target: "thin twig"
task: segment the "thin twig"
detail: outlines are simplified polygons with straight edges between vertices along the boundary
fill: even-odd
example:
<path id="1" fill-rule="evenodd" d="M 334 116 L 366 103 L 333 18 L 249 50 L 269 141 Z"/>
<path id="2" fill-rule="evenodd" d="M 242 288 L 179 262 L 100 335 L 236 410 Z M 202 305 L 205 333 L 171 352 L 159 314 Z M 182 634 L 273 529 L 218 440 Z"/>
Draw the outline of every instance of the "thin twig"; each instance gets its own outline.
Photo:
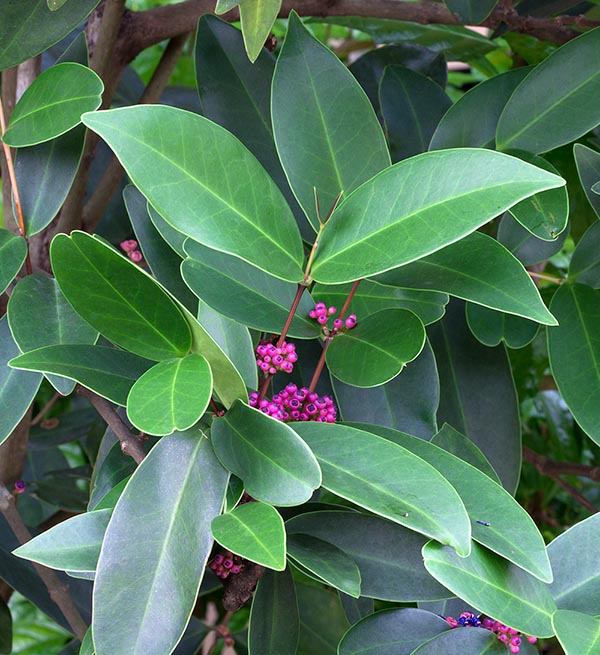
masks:
<path id="1" fill-rule="evenodd" d="M 333 337 L 326 337 L 321 354 L 316 366 L 309 386 L 308 393 L 314 392 L 318 383 L 321 374 L 325 364 L 326 357 L 326 353 L 329 346 L 333 339 Z"/>
<path id="2" fill-rule="evenodd" d="M 585 477 L 596 482 L 600 482 L 600 467 L 592 466 L 570 462 L 557 462 L 549 458 L 539 454 L 527 447 L 523 447 L 523 454 L 524 460 L 533 466 L 543 475 L 553 476 L 554 475 L 571 475 Z"/>
<path id="3" fill-rule="evenodd" d="M 598 509 L 575 489 L 574 487 L 566 482 L 556 475 L 550 475 L 551 479 L 552 479 L 562 487 L 574 498 L 581 504 L 593 513 L 597 513 Z"/>
<path id="4" fill-rule="evenodd" d="M 207 650 L 206 655 L 212 655 L 218 643 L 218 638 L 224 638 L 229 637 L 230 633 L 229 627 L 227 625 L 233 615 L 233 611 L 227 611 L 220 624 L 216 626 L 212 632 L 216 638 L 214 640 L 209 649 Z"/>
<path id="5" fill-rule="evenodd" d="M 63 397 L 58 391 L 52 397 L 46 404 L 32 420 L 31 422 L 31 426 L 34 426 L 41 422 L 44 417 L 48 411 L 52 408 L 59 398 Z"/>
<path id="6" fill-rule="evenodd" d="M 362 280 L 356 280 L 353 285 L 345 301 L 340 313 L 339 319 L 343 319 L 355 294 L 358 287 L 361 281 Z"/>
<path id="7" fill-rule="evenodd" d="M 540 273 L 538 273 L 528 270 L 528 274 L 532 277 L 538 279 L 549 281 L 559 285 L 565 281 L 559 278 Z"/>

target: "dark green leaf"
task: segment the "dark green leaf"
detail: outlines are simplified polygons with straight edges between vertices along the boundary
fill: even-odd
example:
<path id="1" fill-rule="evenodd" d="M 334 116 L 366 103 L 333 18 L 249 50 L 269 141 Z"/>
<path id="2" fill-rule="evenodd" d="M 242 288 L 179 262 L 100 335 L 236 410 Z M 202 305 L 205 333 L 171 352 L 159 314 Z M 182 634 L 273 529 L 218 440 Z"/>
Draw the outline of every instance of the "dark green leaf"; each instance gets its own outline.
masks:
<path id="1" fill-rule="evenodd" d="M 249 59 L 253 62 L 257 59 L 270 33 L 281 7 L 282 0 L 239 0 L 239 6 L 241 25 L 245 44 Z"/>
<path id="2" fill-rule="evenodd" d="M 29 448 L 40 451 L 51 449 L 58 445 L 82 439 L 94 432 L 102 424 L 102 420 L 94 408 L 90 407 L 76 408 L 61 415 L 55 425 L 38 424 L 31 427 L 29 435 Z"/>
<path id="3" fill-rule="evenodd" d="M 214 456 L 210 442 L 197 430 L 184 433 L 177 433 L 161 439 L 135 472 L 116 506 L 104 540 L 99 560 L 94 588 L 93 636 L 97 655 L 162 655 L 173 650 L 181 638 L 193 610 L 206 562 L 212 547 L 210 523 L 220 512 L 225 496 L 228 475 Z M 119 589 L 127 591 L 127 602 L 123 602 Z M 168 611 L 164 611 L 165 598 L 169 599 Z"/>
<path id="4" fill-rule="evenodd" d="M 549 259 L 561 250 L 569 234 L 569 228 L 565 229 L 554 241 L 545 241 L 537 238 L 519 224 L 507 211 L 500 221 L 497 236 L 498 241 L 503 245 L 525 266 L 541 262 Z"/>
<path id="5" fill-rule="evenodd" d="M 12 641 L 13 629 L 12 618 L 10 610 L 4 601 L 5 600 L 0 600 L 0 654 L 5 655 L 9 655 L 12 651 Z"/>
<path id="6" fill-rule="evenodd" d="M 171 107 L 154 105 L 129 107 L 85 114 L 82 118 L 85 124 L 99 134 L 116 153 L 131 179 L 164 219 L 178 230 L 209 247 L 235 255 L 282 279 L 294 282 L 302 280 L 303 251 L 301 239 L 293 216 L 280 191 L 255 158 L 233 135 L 204 117 Z"/>
<path id="7" fill-rule="evenodd" d="M 552 623 L 558 639 L 566 654 L 567 655 L 592 655 L 597 651 L 600 646 L 600 622 L 597 618 L 577 612 L 566 610 L 558 610 L 552 618 Z"/>
<path id="8" fill-rule="evenodd" d="M 456 14 L 459 17 L 460 21 L 470 25 L 477 25 L 487 18 L 497 4 L 498 0 L 444 0 L 445 3 L 449 10 Z"/>
<path id="9" fill-rule="evenodd" d="M 483 344 L 492 347 L 496 346 L 503 340 L 509 348 L 518 349 L 524 347 L 532 342 L 539 330 L 539 324 L 521 317 L 501 312 L 479 305 L 467 303 L 466 310 L 467 321 L 470 329 L 474 336 Z"/>
<path id="10" fill-rule="evenodd" d="M 569 280 L 574 280 L 592 287 L 596 289 L 600 287 L 600 222 L 596 222 L 586 231 L 573 252 L 569 268 Z"/>
<path id="11" fill-rule="evenodd" d="M 414 655 L 437 655 L 442 652 L 446 655 L 463 655 L 467 653 L 471 655 L 506 655 L 507 651 L 506 645 L 502 644 L 496 635 L 487 630 L 479 628 L 465 630 L 461 629 L 445 632 L 425 643 L 413 651 Z"/>
<path id="12" fill-rule="evenodd" d="M 374 603 L 373 599 L 362 596 L 358 598 L 354 598 L 342 592 L 339 592 L 340 600 L 349 623 L 353 625 L 361 619 L 366 617 L 374 612 Z"/>
<path id="13" fill-rule="evenodd" d="M 4 229 L 0 229 L 0 294 L 2 294 L 13 280 L 23 265 L 27 254 L 27 245 L 26 240 Z"/>
<path id="14" fill-rule="evenodd" d="M 347 69 L 333 53 L 308 32 L 296 14 L 292 14 L 285 42 L 276 65 L 273 81 L 272 116 L 276 147 L 291 187 L 315 230 L 319 230 L 319 220 L 315 206 L 315 188 L 324 219 L 339 193 L 348 194 L 374 175 L 389 166 L 390 160 L 384 137 L 372 107 L 364 93 Z"/>
<path id="15" fill-rule="evenodd" d="M 573 148 L 573 152 L 581 185 L 590 204 L 600 219 L 600 198 L 595 192 L 591 192 L 592 187 L 600 178 L 600 153 L 582 144 L 575 144 Z"/>
<path id="16" fill-rule="evenodd" d="M 275 505 L 296 505 L 307 501 L 321 482 L 321 475 L 317 461 L 307 445 L 290 427 L 237 400 L 224 416 L 213 421 L 211 433 L 216 454 L 225 466 L 242 480 L 247 491 L 252 497 Z"/>
<path id="17" fill-rule="evenodd" d="M 91 492 L 88 506 L 88 510 L 94 510 L 110 491 L 116 487 L 119 483 L 125 480 L 135 471 L 136 465 L 135 461 L 130 457 L 126 456 L 122 451 L 120 441 L 116 441 L 110 449 L 105 457 L 95 466 L 91 482 Z"/>
<path id="18" fill-rule="evenodd" d="M 315 648 L 320 655 L 336 655 L 338 642 L 349 626 L 337 593 L 317 586 L 305 584 L 297 584 L 297 593 L 300 616 L 300 634 L 297 655 L 315 655 Z"/>

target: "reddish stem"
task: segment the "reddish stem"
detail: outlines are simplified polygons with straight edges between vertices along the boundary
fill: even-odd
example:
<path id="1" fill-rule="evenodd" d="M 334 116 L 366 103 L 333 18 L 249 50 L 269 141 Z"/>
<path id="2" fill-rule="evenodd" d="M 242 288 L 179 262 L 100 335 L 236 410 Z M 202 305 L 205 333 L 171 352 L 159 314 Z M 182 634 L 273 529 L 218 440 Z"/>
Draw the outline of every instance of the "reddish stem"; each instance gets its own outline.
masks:
<path id="1" fill-rule="evenodd" d="M 330 344 L 334 337 L 327 337 L 324 344 L 322 352 L 317 364 L 312 378 L 309 387 L 308 393 L 314 392 L 325 364 L 326 352 Z"/>
<path id="2" fill-rule="evenodd" d="M 352 287 L 345 301 L 340 313 L 339 319 L 344 319 L 345 314 L 348 309 L 351 302 L 361 281 L 362 280 L 358 280 L 354 282 Z"/>

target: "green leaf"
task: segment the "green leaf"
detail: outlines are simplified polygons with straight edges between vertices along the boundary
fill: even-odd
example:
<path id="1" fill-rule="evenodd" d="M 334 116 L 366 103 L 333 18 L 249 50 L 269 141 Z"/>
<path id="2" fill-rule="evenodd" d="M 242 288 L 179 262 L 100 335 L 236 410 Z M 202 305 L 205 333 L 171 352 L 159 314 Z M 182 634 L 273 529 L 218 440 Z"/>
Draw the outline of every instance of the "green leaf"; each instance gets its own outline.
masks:
<path id="1" fill-rule="evenodd" d="M 600 91 L 600 74 L 594 60 L 600 44 L 600 30 L 596 29 L 585 33 L 556 50 L 524 79 L 511 96 L 499 120 L 496 140 L 499 149 L 517 148 L 537 154 L 543 153 L 570 142 L 594 128 L 599 123 L 595 99 Z"/>
<path id="2" fill-rule="evenodd" d="M 305 534 L 293 534 L 288 537 L 287 551 L 290 558 L 330 585 L 355 598 L 359 598 L 361 594 L 361 580 L 359 568 L 353 560 L 340 549 L 328 542 Z"/>
<path id="3" fill-rule="evenodd" d="M 215 10 L 215 14 L 219 15 L 228 12 L 239 4 L 240 0 L 217 0 Z"/>
<path id="4" fill-rule="evenodd" d="M 470 552 L 470 525 L 464 506 L 454 488 L 428 463 L 404 448 L 371 433 L 345 425 L 308 422 L 294 424 L 294 428 L 305 440 L 319 461 L 323 474 L 323 486 L 337 495 L 393 521 L 454 547 L 464 556 Z"/>
<path id="5" fill-rule="evenodd" d="M 111 509 L 105 509 L 97 511 L 89 512 L 72 517 L 45 531 L 13 552 L 18 556 L 54 569 L 77 572 L 84 572 L 95 571 L 104 535 L 112 513 Z"/>
<path id="6" fill-rule="evenodd" d="M 314 490 L 321 485 L 321 473 L 317 461 L 309 448 L 291 427 L 237 400 L 224 416 L 213 421 L 211 433 L 215 452 L 226 468 L 243 480 L 246 491 L 254 498 L 276 505 L 296 505 L 308 501 Z"/>
<path id="7" fill-rule="evenodd" d="M 299 635 L 300 623 L 295 585 L 289 569 L 281 573 L 277 573 L 268 570 L 259 580 L 252 602 L 248 638 L 249 652 L 253 655 L 296 655 Z"/>
<path id="8" fill-rule="evenodd" d="M 314 229 L 320 229 L 315 204 L 315 187 L 324 220 L 339 193 L 348 194 L 374 175 L 389 166 L 390 160 L 384 136 L 368 98 L 348 70 L 333 53 L 310 34 L 296 14 L 292 13 L 285 42 L 278 59 L 273 79 L 272 110 L 273 128 L 277 150 L 290 185 Z"/>
<path id="9" fill-rule="evenodd" d="M 188 258 L 184 260 L 181 269 L 183 278 L 188 286 L 199 298 L 224 315 L 247 326 L 264 332 L 279 333 L 285 322 L 298 288 L 295 284 L 278 279 L 235 257 L 209 249 L 188 238 L 184 246 Z M 315 321 L 309 318 L 308 313 L 315 307 L 309 292 L 305 291 L 289 331 L 290 336 L 300 338 L 316 338 L 321 332 L 321 326 Z"/>
<path id="10" fill-rule="evenodd" d="M 556 607 L 546 585 L 536 578 L 477 544 L 473 544 L 473 548 L 469 557 L 461 558 L 449 548 L 430 541 L 422 550 L 426 568 L 433 577 L 465 601 L 490 617 L 526 634 L 539 637 L 549 637 L 553 635 L 551 619 Z"/>
<path id="11" fill-rule="evenodd" d="M 391 308 L 400 308 L 409 310 L 418 316 L 424 324 L 428 325 L 440 319 L 444 313 L 444 307 L 449 297 L 445 294 L 428 291 L 419 291 L 389 287 L 367 279 L 361 281 L 352 298 L 347 311 L 356 314 L 362 319 L 381 310 Z M 349 294 L 353 284 L 331 285 L 316 284 L 311 291 L 311 295 L 316 302 L 322 301 L 328 306 L 332 305 L 341 308 Z"/>
<path id="12" fill-rule="evenodd" d="M 134 353 L 150 359 L 160 360 L 187 355 L 191 346 L 190 329 L 177 305 L 155 281 L 137 266 L 104 243 L 83 232 L 75 231 L 69 236 L 60 233 L 52 241 L 50 254 L 53 270 L 62 292 L 79 315 L 114 343 Z"/>
<path id="13" fill-rule="evenodd" d="M 152 366 L 152 362 L 132 354 L 110 347 L 87 345 L 70 345 L 65 344 L 43 347 L 18 356 L 18 349 L 14 354 L 9 365 L 14 369 L 37 371 L 58 375 L 75 380 L 84 386 L 113 402 L 125 407 L 127 400 L 127 396 L 134 382 Z"/>
<path id="14" fill-rule="evenodd" d="M 79 655 L 94 655 L 94 648 L 92 632 L 91 627 L 87 630 L 81 645 L 81 649 L 80 647 Z"/>
<path id="15" fill-rule="evenodd" d="M 240 0 L 239 6 L 241 26 L 247 53 L 250 61 L 255 62 L 261 52 L 264 44 L 270 34 L 271 30 L 281 8 L 282 0 Z"/>
<path id="16" fill-rule="evenodd" d="M 49 11 L 47 0 L 19 0 L 19 2 L 3 3 L 0 13 L 0 71 L 12 67 L 42 52 L 68 34 L 80 24 L 98 4 L 99 0 L 71 0 L 57 13 Z"/>
<path id="17" fill-rule="evenodd" d="M 231 474 L 229 481 L 224 509 L 225 512 L 229 512 L 233 510 L 241 499 L 245 491 L 241 480 L 235 476 Z"/>
<path id="18" fill-rule="evenodd" d="M 561 645 L 564 649 L 566 655 L 592 655 L 597 651 L 600 646 L 600 622 L 597 618 L 577 612 L 566 610 L 559 610 L 552 616 L 552 623 L 558 639 Z"/>
<path id="19" fill-rule="evenodd" d="M 12 645 L 13 631 L 13 624 L 10 610 L 7 604 L 2 600 L 0 600 L 0 654 L 5 655 L 10 655 L 13 651 Z"/>
<path id="20" fill-rule="evenodd" d="M 371 387 L 383 384 L 397 376 L 407 363 L 415 359 L 423 348 L 426 338 L 425 329 L 419 318 L 409 311 L 402 309 L 386 309 L 369 316 L 363 320 L 359 320 L 357 326 L 335 337 L 331 342 L 326 353 L 326 361 L 331 374 L 345 383 L 361 387 Z"/>
<path id="21" fill-rule="evenodd" d="M 42 73 L 27 89 L 13 110 L 7 129 L 2 138 L 7 145 L 14 147 L 31 146 L 48 141 L 66 133 L 81 122 L 81 115 L 86 112 L 94 111 L 100 106 L 104 87 L 101 79 L 90 69 L 78 63 L 67 62 L 54 65 Z"/>
<path id="22" fill-rule="evenodd" d="M 163 436 L 176 431 L 183 431 L 193 426 L 201 417 L 208 406 L 212 391 L 212 375 L 209 364 L 203 356 L 192 353 L 183 358 L 162 361 L 145 372 L 133 385 L 127 398 L 127 415 L 132 424 L 144 433 Z"/>
<path id="23" fill-rule="evenodd" d="M 384 427 L 374 425 L 354 424 L 359 428 L 375 433 L 408 450 L 428 463 L 440 473 L 457 491 L 469 515 L 471 522 L 472 539 L 488 548 L 546 583 L 552 582 L 552 573 L 543 538 L 529 515 L 516 501 L 511 495 L 489 477 L 468 463 L 430 442 Z"/>
<path id="24" fill-rule="evenodd" d="M 93 636 L 97 655 L 162 655 L 173 650 L 183 634 L 195 604 L 203 573 L 212 545 L 210 522 L 219 514 L 225 497 L 228 475 L 214 455 L 210 442 L 198 431 L 172 434 L 160 440 L 135 472 L 116 506 L 105 537 L 99 559 L 94 588 Z M 117 590 L 127 590 L 127 602 L 123 602 L 123 596 Z M 169 599 L 168 612 L 164 611 L 165 598 Z"/>
<path id="25" fill-rule="evenodd" d="M 413 655 L 437 655 L 442 652 L 446 655 L 462 655 L 467 652 L 471 655 L 504 655 L 508 652 L 506 646 L 499 641 L 497 636 L 489 631 L 481 628 L 463 630 L 461 629 L 442 633 L 414 650 Z"/>
<path id="26" fill-rule="evenodd" d="M 24 263 L 27 253 L 27 242 L 21 237 L 16 235 L 9 231 L 4 229 L 0 229 L 0 294 L 2 294 L 13 280 L 20 270 Z"/>
<path id="27" fill-rule="evenodd" d="M 600 342 L 597 336 L 597 326 L 600 319 L 600 292 L 584 285 L 576 284 L 563 284 L 553 296 L 551 307 L 559 321 L 559 326 L 548 331 L 548 351 L 552 373 L 561 394 L 577 422 L 590 438 L 600 445 Z"/>
<path id="28" fill-rule="evenodd" d="M 345 511 L 316 511 L 299 515 L 287 521 L 286 528 L 288 535 L 305 534 L 330 543 L 345 553 L 358 565 L 361 576 L 361 594 L 367 597 L 400 602 L 412 602 L 423 599 L 446 598 L 451 593 L 435 581 L 424 569 L 421 554 L 421 550 L 426 540 L 420 535 L 395 523 L 375 516 Z"/>
<path id="29" fill-rule="evenodd" d="M 131 179 L 162 217 L 179 231 L 211 248 L 234 255 L 282 279 L 298 283 L 302 278 L 303 250 L 299 232 L 292 214 L 280 191 L 255 158 L 236 138 L 224 129 L 199 115 L 170 107 L 157 106 L 135 106 L 86 114 L 81 118 L 85 124 L 100 135 L 114 151 Z"/>
<path id="30" fill-rule="evenodd" d="M 569 281 L 576 281 L 594 288 L 600 288 L 600 222 L 597 222 L 590 226 L 581 239 L 573 252 L 569 266 Z"/>
<path id="31" fill-rule="evenodd" d="M 477 25 L 487 18 L 494 9 L 499 0 L 443 0 L 450 11 L 454 13 L 459 17 L 460 21 L 470 25 Z"/>
<path id="32" fill-rule="evenodd" d="M 520 67 L 489 78 L 481 82 L 469 90 L 456 101 L 444 116 L 437 127 L 428 149 L 433 150 L 462 147 L 475 147 L 494 148 L 497 124 L 506 103 L 519 83 L 524 79 L 531 69 L 526 67 Z"/>
<path id="33" fill-rule="evenodd" d="M 360 388 L 345 384 L 332 377 L 332 383 L 336 398 L 338 410 L 338 417 L 345 421 L 361 421 L 391 427 L 427 439 L 437 431 L 436 414 L 439 401 L 439 385 L 434 355 L 427 340 L 422 352 L 401 374 L 383 385 L 370 388 Z"/>
<path id="34" fill-rule="evenodd" d="M 337 655 L 337 644 L 349 627 L 344 611 L 337 593 L 319 586 L 298 583 L 297 588 L 298 603 L 300 614 L 300 634 L 297 655 L 315 655 L 315 647 L 318 647 L 318 655 Z"/>
<path id="35" fill-rule="evenodd" d="M 379 90 L 379 100 L 385 123 L 386 132 L 390 145 L 391 158 L 394 163 L 417 154 L 427 151 L 432 136 L 441 118 L 452 104 L 451 100 L 437 83 L 423 75 L 406 67 L 390 66 L 385 69 Z"/>
<path id="36" fill-rule="evenodd" d="M 166 243 L 170 246 L 172 250 L 178 254 L 181 259 L 185 258 L 186 254 L 183 248 L 183 244 L 187 238 L 187 236 L 174 228 L 155 210 L 149 202 L 147 202 L 147 212 L 150 217 L 152 223 Z"/>
<path id="37" fill-rule="evenodd" d="M 361 655 L 365 653 L 372 655 L 388 655 L 392 652 L 396 655 L 411 655 L 420 644 L 450 629 L 448 623 L 442 618 L 424 610 L 413 608 L 389 609 L 377 612 L 365 618 L 352 626 L 342 639 L 339 645 L 339 655 Z"/>
<path id="38" fill-rule="evenodd" d="M 0 444 L 6 440 L 27 411 L 39 388 L 42 378 L 40 374 L 16 370 L 9 366 L 8 362 L 21 353 L 13 338 L 9 328 L 8 319 L 6 315 L 0 319 Z"/>
<path id="39" fill-rule="evenodd" d="M 524 268 L 515 257 L 493 238 L 481 233 L 476 232 L 414 263 L 391 270 L 377 277 L 379 283 L 402 287 L 441 291 L 481 305 L 550 325 L 556 325 L 556 320 L 544 305 L 537 288 Z"/>
<path id="40" fill-rule="evenodd" d="M 47 0 L 47 2 L 48 8 L 52 11 L 56 11 L 62 7 L 65 3 L 68 0 Z"/>
<path id="41" fill-rule="evenodd" d="M 560 609 L 571 610 L 591 614 L 597 614 L 596 608 L 600 600 L 600 563 L 597 558 L 596 545 L 600 536 L 600 515 L 595 514 L 574 525 L 554 539 L 548 546 L 548 551 L 554 574 L 554 581 L 550 587 L 550 591 Z"/>
<path id="42" fill-rule="evenodd" d="M 467 303 L 466 310 L 466 316 L 469 327 L 474 336 L 483 344 L 492 347 L 496 346 L 503 340 L 509 348 L 517 349 L 522 348 L 532 342 L 538 332 L 539 325 L 522 317 L 504 313 L 478 305 Z"/>
<path id="43" fill-rule="evenodd" d="M 286 538 L 283 521 L 279 513 L 271 505 L 260 502 L 247 502 L 228 512 L 213 519 L 211 529 L 214 539 L 226 549 L 244 558 L 261 565 L 279 571 L 284 571 L 286 564 Z"/>
<path id="44" fill-rule="evenodd" d="M 507 155 L 480 149 L 458 149 L 425 153 L 396 164 L 380 173 L 353 192 L 334 212 L 323 233 L 311 274 L 316 281 L 330 284 L 350 281 L 383 272 L 414 261 L 455 242 L 472 232 L 517 202 L 537 192 L 564 185 L 563 179 Z M 458 178 L 446 175 L 449 169 L 464 173 Z"/>
<path id="45" fill-rule="evenodd" d="M 11 295 L 8 305 L 8 319 L 12 334 L 21 351 L 25 353 L 46 346 L 65 344 L 76 344 L 93 345 L 98 337 L 98 332 L 80 318 L 62 294 L 55 280 L 40 273 L 35 273 L 20 280 Z M 73 391 L 74 383 L 63 378 L 55 378 L 51 376 L 48 381 L 63 395 L 68 395 Z"/>
<path id="46" fill-rule="evenodd" d="M 600 153 L 582 144 L 575 144 L 573 148 L 573 152 L 578 173 L 581 185 L 590 204 L 600 219 L 600 199 L 595 192 L 591 192 L 592 188 L 600 178 Z"/>
<path id="47" fill-rule="evenodd" d="M 374 600 L 363 596 L 356 599 L 340 591 L 339 595 L 346 617 L 351 625 L 352 625 L 374 612 Z"/>

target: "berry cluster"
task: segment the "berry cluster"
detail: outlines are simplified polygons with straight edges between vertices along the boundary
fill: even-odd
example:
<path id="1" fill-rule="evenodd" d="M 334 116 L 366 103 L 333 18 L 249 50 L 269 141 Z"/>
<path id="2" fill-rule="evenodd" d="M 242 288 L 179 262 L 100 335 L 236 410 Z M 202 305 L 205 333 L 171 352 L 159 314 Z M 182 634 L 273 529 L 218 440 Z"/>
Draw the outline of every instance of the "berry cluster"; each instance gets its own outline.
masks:
<path id="1" fill-rule="evenodd" d="M 254 407 L 278 420 L 286 422 L 299 421 L 314 421 L 334 423 L 337 416 L 337 411 L 333 399 L 329 396 L 320 397 L 317 393 L 311 392 L 305 387 L 299 388 L 294 384 L 289 384 L 281 391 L 273 395 L 270 400 L 266 398 L 258 402 L 258 392 L 250 393 L 249 404 Z"/>
<path id="2" fill-rule="evenodd" d="M 274 375 L 279 371 L 283 371 L 289 374 L 292 372 L 294 364 L 298 359 L 294 344 L 283 341 L 280 347 L 262 339 L 255 351 L 258 366 L 265 374 Z"/>
<path id="3" fill-rule="evenodd" d="M 527 636 L 520 632 L 493 619 L 486 617 L 482 619 L 469 612 L 462 612 L 459 617 L 458 620 L 450 616 L 444 617 L 447 623 L 453 628 L 470 626 L 483 628 L 495 633 L 499 641 L 508 646 L 510 653 L 516 655 L 519 651 L 523 638 L 532 644 L 538 642 L 536 637 Z"/>
<path id="4" fill-rule="evenodd" d="M 357 318 L 355 314 L 350 314 L 344 321 L 341 317 L 333 320 L 333 329 L 329 329 L 327 325 L 329 318 L 337 313 L 337 309 L 333 306 L 327 307 L 324 302 L 319 302 L 315 305 L 315 309 L 309 312 L 309 317 L 318 321 L 319 324 L 323 326 L 323 329 L 327 336 L 332 336 L 339 332 L 342 328 L 351 329 L 355 327 L 357 323 Z"/>
<path id="5" fill-rule="evenodd" d="M 126 240 L 120 243 L 120 246 L 127 255 L 134 263 L 138 263 L 142 261 L 143 257 L 142 253 L 138 249 L 138 245 L 137 241 L 130 239 L 132 240 Z"/>
<path id="6" fill-rule="evenodd" d="M 217 553 L 209 565 L 209 568 L 214 572 L 216 576 L 223 580 L 227 578 L 231 575 L 236 575 L 240 573 L 243 567 L 242 558 L 239 556 L 234 554 L 230 551 L 224 551 L 224 553 Z"/>

